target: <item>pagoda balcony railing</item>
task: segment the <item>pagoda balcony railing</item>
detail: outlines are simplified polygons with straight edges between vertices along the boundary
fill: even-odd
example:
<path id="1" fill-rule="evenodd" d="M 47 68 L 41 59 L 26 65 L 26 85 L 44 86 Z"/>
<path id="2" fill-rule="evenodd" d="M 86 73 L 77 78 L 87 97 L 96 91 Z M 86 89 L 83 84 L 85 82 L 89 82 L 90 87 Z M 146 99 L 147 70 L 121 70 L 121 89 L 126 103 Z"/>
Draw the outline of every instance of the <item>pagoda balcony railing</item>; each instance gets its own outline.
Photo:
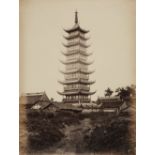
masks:
<path id="1" fill-rule="evenodd" d="M 86 41 L 82 40 L 79 38 L 77 39 L 75 39 L 68 41 L 68 45 L 69 44 L 79 43 L 86 44 Z"/>
<path id="2" fill-rule="evenodd" d="M 69 76 L 71 77 L 67 76 L 69 77 L 65 76 L 65 80 L 68 81 L 72 82 L 73 81 L 80 79 L 79 78 L 83 79 L 81 80 L 85 82 L 86 80 L 86 83 L 89 79 L 89 76 L 88 75 L 86 76 L 81 76 L 73 77 Z"/>
<path id="3" fill-rule="evenodd" d="M 73 57 L 68 58 L 70 57 L 67 57 L 66 61 L 70 61 L 79 59 L 79 57 L 80 56 L 71 56 Z M 80 57 L 81 60 L 83 61 L 87 61 L 87 58 L 84 58 Z"/>
<path id="4" fill-rule="evenodd" d="M 75 77 L 68 77 L 70 76 L 67 77 L 66 75 L 65 80 L 70 81 L 74 81 L 79 79 L 79 76 Z M 84 82 L 90 80 L 88 79 L 90 78 L 86 75 L 87 76 L 80 76 L 80 77 Z M 84 80 L 85 80 L 86 81 L 84 81 Z"/>
<path id="5" fill-rule="evenodd" d="M 84 90 L 89 91 L 91 89 L 88 87 L 64 87 L 64 91 L 77 90 Z"/>
<path id="6" fill-rule="evenodd" d="M 66 57 L 66 59 L 72 59 L 72 58 L 76 59 L 81 58 L 86 60 L 87 58 L 87 56 L 79 54 L 80 53 L 75 53 L 77 54 L 71 55 Z"/>
<path id="7" fill-rule="evenodd" d="M 74 33 L 70 33 L 70 35 L 68 36 L 73 37 L 79 34 L 83 37 L 85 36 L 85 35 L 79 32 L 72 32 Z"/>
<path id="8" fill-rule="evenodd" d="M 80 70 L 82 72 L 86 72 L 90 70 L 84 68 L 83 69 L 75 68 L 69 68 L 68 67 L 67 72 L 75 72 Z"/>
<path id="9" fill-rule="evenodd" d="M 65 98 L 64 100 L 63 98 L 63 102 L 68 103 L 74 103 L 79 102 L 77 103 L 84 102 L 88 103 L 92 100 L 88 99 L 74 99 L 68 98 L 70 99 Z"/>
<path id="10" fill-rule="evenodd" d="M 73 66 L 69 65 L 71 66 L 66 66 L 66 70 L 69 71 L 79 70 L 80 69 L 82 71 L 86 71 L 84 72 L 88 71 L 88 67 L 83 66 L 85 67 L 81 66 L 75 66 L 71 65 Z"/>
<path id="11" fill-rule="evenodd" d="M 63 60 L 60 60 L 61 63 L 65 65 L 70 65 L 71 66 L 71 65 L 74 65 L 75 67 L 78 67 L 77 65 L 80 65 L 80 66 L 83 65 L 84 66 L 84 65 L 91 65 L 94 61 L 87 61 L 87 60 L 83 60 L 84 59 L 78 58 L 78 59 L 75 59 L 71 61 L 63 61 Z M 75 65 L 76 65 L 76 66 Z"/>
<path id="12" fill-rule="evenodd" d="M 76 69 L 70 69 L 64 72 L 68 73 L 68 75 L 65 75 L 68 79 L 73 78 L 81 78 L 88 79 L 88 75 L 86 74 L 82 74 L 86 72 L 86 73 L 90 71 L 88 70 L 79 70 L 75 68 Z M 80 73 L 78 72 L 84 72 L 82 73 L 78 74 Z M 73 74 L 74 74 L 74 75 L 73 76 Z"/>
<path id="13" fill-rule="evenodd" d="M 81 81 L 86 82 L 88 82 L 88 79 L 84 79 L 84 77 L 81 77 Z"/>
<path id="14" fill-rule="evenodd" d="M 74 53 L 76 53 L 76 51 L 80 51 L 82 53 L 86 53 L 87 55 L 86 50 L 85 48 L 76 48 L 72 47 L 74 48 L 71 47 L 69 48 L 68 49 L 66 53 L 71 53 L 69 54 Z"/>
<path id="15" fill-rule="evenodd" d="M 79 40 L 69 41 L 67 45 L 71 45 L 78 44 L 83 43 L 81 44 L 86 44 L 86 41 L 85 41 L 78 39 Z"/>
<path id="16" fill-rule="evenodd" d="M 78 50 L 81 51 L 86 52 L 88 50 L 86 48 L 79 46 L 81 45 L 77 45 L 75 46 L 71 46 L 67 48 L 67 52 L 73 52 L 74 50 L 74 52 Z"/>

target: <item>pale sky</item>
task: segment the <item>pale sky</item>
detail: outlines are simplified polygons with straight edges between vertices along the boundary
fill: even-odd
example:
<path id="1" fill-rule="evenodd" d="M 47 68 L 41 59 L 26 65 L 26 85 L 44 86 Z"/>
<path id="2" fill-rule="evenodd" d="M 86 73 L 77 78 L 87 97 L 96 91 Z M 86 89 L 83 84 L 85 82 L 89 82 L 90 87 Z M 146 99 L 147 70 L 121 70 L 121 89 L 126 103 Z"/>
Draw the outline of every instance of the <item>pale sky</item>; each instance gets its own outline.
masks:
<path id="1" fill-rule="evenodd" d="M 63 28 L 71 28 L 74 24 L 74 13 L 77 8 L 80 26 L 85 29 L 90 30 L 89 35 L 90 39 L 87 43 L 92 45 L 87 50 L 94 53 L 89 60 L 94 60 L 94 64 L 89 66 L 89 69 L 95 69 L 96 71 L 90 76 L 90 80 L 96 80 L 96 83 L 91 88 L 92 91 L 97 90 L 96 94 L 91 97 L 95 99 L 99 96 L 104 96 L 104 91 L 108 86 L 114 90 L 118 87 L 135 84 L 135 7 L 135 0 L 20 0 L 20 93 L 37 92 L 45 91 L 50 99 L 52 97 L 56 100 L 60 101 L 62 97 L 56 93 L 63 90 L 63 86 L 56 81 L 63 80 L 63 75 L 58 71 L 65 67 L 58 61 L 65 59 L 61 52 L 66 50 L 65 49 L 62 44 L 65 40 L 62 36 L 66 34 L 63 30 Z"/>

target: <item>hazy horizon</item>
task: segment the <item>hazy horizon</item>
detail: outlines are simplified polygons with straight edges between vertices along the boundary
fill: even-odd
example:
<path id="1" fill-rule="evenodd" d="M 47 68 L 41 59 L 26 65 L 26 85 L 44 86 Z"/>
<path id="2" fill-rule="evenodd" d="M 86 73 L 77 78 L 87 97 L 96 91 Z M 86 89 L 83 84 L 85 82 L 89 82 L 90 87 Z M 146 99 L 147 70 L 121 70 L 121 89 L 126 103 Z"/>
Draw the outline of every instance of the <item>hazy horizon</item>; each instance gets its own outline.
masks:
<path id="1" fill-rule="evenodd" d="M 135 44 L 136 44 L 135 37 L 135 0 L 65 0 L 67 1 L 59 0 L 20 0 L 20 93 L 26 93 L 46 91 L 48 97 L 60 101 L 62 97 L 56 91 L 63 91 L 63 86 L 56 81 L 65 79 L 60 72 L 64 67 L 59 61 L 65 59 L 61 52 L 66 50 L 61 43 L 66 42 L 62 35 L 67 35 L 63 29 L 66 28 L 71 28 L 74 24 L 74 11 L 78 11 L 79 22 L 81 27 L 90 31 L 87 36 L 91 36 L 88 42 L 91 46 L 88 48 L 88 52 L 93 52 L 93 56 L 90 56 L 89 60 L 95 60 L 93 64 L 89 66 L 89 69 L 95 69 L 95 73 L 90 75 L 90 80 L 96 80 L 96 83 L 91 86 L 91 90 L 97 90 L 96 94 L 91 97 L 95 99 L 99 96 L 104 96 L 104 90 L 108 87 L 115 89 L 118 87 L 127 86 L 136 83 Z"/>

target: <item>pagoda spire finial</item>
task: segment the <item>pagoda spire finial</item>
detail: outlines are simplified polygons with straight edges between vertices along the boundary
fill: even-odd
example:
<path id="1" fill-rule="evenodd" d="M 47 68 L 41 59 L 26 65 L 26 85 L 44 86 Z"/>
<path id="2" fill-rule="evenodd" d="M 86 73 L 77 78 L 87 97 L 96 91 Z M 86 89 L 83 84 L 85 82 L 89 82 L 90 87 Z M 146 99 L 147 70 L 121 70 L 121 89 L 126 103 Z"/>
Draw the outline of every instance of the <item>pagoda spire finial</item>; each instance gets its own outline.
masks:
<path id="1" fill-rule="evenodd" d="M 77 25 L 78 21 L 78 13 L 76 9 L 75 14 L 75 22 Z"/>

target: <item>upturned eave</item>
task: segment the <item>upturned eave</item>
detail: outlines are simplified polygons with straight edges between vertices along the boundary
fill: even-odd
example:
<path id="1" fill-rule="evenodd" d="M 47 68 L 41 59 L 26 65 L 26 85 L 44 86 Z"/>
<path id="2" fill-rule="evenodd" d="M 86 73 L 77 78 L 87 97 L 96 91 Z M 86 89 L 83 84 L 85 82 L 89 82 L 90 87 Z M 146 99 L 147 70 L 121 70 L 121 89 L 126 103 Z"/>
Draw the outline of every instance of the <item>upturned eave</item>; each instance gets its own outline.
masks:
<path id="1" fill-rule="evenodd" d="M 87 45 L 83 43 L 78 41 L 79 42 L 68 43 L 70 44 L 64 44 L 63 42 L 63 46 L 69 48 L 67 47 L 77 46 L 75 45 L 80 45 L 82 47 L 87 48 L 91 46 L 89 45 Z"/>
<path id="2" fill-rule="evenodd" d="M 61 52 L 62 54 L 66 56 L 73 55 L 79 53 L 82 55 L 87 56 L 89 56 L 93 54 L 92 52 L 90 53 L 88 53 L 84 51 L 79 50 L 75 50 L 71 52 Z"/>
<path id="3" fill-rule="evenodd" d="M 91 74 L 95 72 L 95 70 L 89 71 L 85 71 L 78 69 L 76 69 L 72 71 L 60 71 L 61 73 L 66 74 L 78 73 L 82 73 L 88 75 L 86 74 Z"/>
<path id="4" fill-rule="evenodd" d="M 89 31 L 90 30 L 86 30 L 80 27 L 81 26 L 77 23 L 75 23 L 75 24 L 72 28 L 68 29 L 64 29 L 65 32 L 70 33 L 77 31 L 79 31 L 83 33 L 88 33 Z"/>
<path id="5" fill-rule="evenodd" d="M 75 34 L 75 35 L 70 36 L 72 35 L 64 36 L 63 36 L 66 40 L 70 40 L 75 38 L 79 38 L 83 40 L 89 40 L 90 38 L 89 37 L 85 37 L 79 34 Z"/>
<path id="6" fill-rule="evenodd" d="M 94 61 L 87 62 L 80 59 L 77 59 L 76 61 L 76 59 L 72 61 L 64 61 L 60 60 L 61 63 L 65 65 L 70 64 L 78 63 L 78 62 L 83 64 L 86 65 L 91 65 Z"/>
<path id="7" fill-rule="evenodd" d="M 87 81 L 80 79 L 76 80 L 70 81 L 59 81 L 61 80 L 57 81 L 61 84 L 65 85 L 78 84 L 83 84 L 90 85 L 95 83 L 97 81 L 93 80 L 95 81 Z"/>
<path id="8" fill-rule="evenodd" d="M 58 94 L 63 95 L 92 95 L 96 93 L 96 91 L 92 92 L 90 92 L 78 90 L 79 91 L 69 92 L 61 92 L 57 91 Z"/>

